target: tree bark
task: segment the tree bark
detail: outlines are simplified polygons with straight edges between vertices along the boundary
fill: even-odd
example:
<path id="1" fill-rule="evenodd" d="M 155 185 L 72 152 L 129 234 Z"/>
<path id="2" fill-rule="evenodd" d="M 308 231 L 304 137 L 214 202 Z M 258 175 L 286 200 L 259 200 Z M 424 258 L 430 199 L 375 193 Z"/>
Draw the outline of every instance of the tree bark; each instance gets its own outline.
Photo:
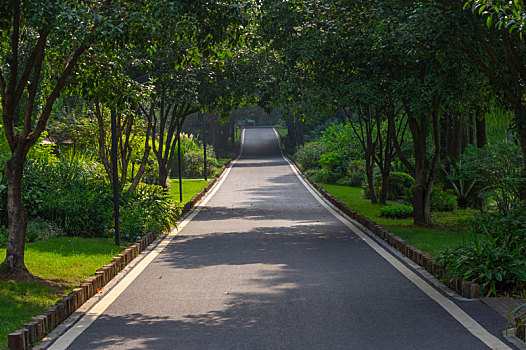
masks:
<path id="1" fill-rule="evenodd" d="M 5 163 L 4 169 L 7 177 L 8 203 L 8 222 L 9 234 L 5 260 L 2 264 L 0 270 L 7 275 L 19 278 L 26 278 L 31 276 L 24 263 L 24 251 L 26 235 L 27 220 L 27 214 L 22 201 L 22 187 L 23 169 L 26 156 L 23 151 L 16 150 L 13 154 L 12 158 Z"/>
<path id="2" fill-rule="evenodd" d="M 426 114 L 414 115 L 410 108 L 407 100 L 403 99 L 404 107 L 408 116 L 408 122 L 413 138 L 413 147 L 415 159 L 414 173 L 415 181 L 413 191 L 414 224 L 421 226 L 431 224 L 430 205 L 430 201 L 437 169 L 440 157 L 439 102 L 439 99 L 436 95 L 432 100 L 431 107 L 434 148 L 434 156 L 430 163 L 426 149 L 426 142 L 429 131 L 429 121 Z"/>
<path id="3" fill-rule="evenodd" d="M 475 121 L 474 123 L 475 118 L 472 112 L 469 114 L 468 125 L 468 144 L 471 145 L 475 145 Z"/>
<path id="4" fill-rule="evenodd" d="M 485 118 L 480 109 L 477 109 L 475 118 L 476 138 L 476 145 L 478 148 L 482 148 L 487 144 L 486 123 Z"/>

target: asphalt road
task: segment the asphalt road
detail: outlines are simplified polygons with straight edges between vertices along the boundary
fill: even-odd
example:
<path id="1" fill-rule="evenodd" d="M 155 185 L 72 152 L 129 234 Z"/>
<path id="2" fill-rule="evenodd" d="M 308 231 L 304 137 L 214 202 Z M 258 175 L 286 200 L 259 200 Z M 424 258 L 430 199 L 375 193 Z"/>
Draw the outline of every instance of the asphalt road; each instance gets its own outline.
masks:
<path id="1" fill-rule="evenodd" d="M 308 191 L 281 155 L 276 135 L 272 129 L 255 128 L 246 130 L 242 156 L 235 164 L 215 194 L 195 217 L 106 309 L 96 320 L 73 340 L 68 349 L 488 349 L 482 339 L 492 338 L 514 348 L 501 336 L 507 322 L 479 301 L 447 300 L 463 310 L 487 332 L 486 336 L 475 336 L 465 326 L 473 328 L 470 321 L 460 322 L 419 288 L 368 244 L 334 216 Z"/>

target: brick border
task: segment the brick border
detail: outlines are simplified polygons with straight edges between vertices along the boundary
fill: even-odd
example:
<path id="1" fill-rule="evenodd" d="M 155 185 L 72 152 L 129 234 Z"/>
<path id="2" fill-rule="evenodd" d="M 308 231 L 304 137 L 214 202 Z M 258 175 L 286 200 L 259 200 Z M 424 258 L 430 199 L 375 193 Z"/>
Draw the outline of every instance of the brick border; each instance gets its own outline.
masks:
<path id="1" fill-rule="evenodd" d="M 96 271 L 94 276 L 89 277 L 76 288 L 75 288 L 67 295 L 63 297 L 50 307 L 42 314 L 32 318 L 31 322 L 23 324 L 21 328 L 12 333 L 8 334 L 8 349 L 13 350 L 25 350 L 36 344 L 79 308 L 83 304 L 89 299 L 96 294 L 114 277 L 121 271 L 140 253 L 155 240 L 156 234 L 150 233 L 145 235 L 134 244 L 124 249 L 124 251 L 116 256 L 109 264 L 105 265 Z"/>
<path id="2" fill-rule="evenodd" d="M 8 334 L 8 350 L 27 350 L 35 345 L 78 309 L 89 299 L 99 292 L 103 287 L 125 268 L 128 264 L 151 244 L 158 236 L 152 232 L 145 235 L 135 243 L 128 247 L 121 253 L 114 257 L 110 263 L 103 266 L 95 272 L 94 276 L 89 277 L 67 295 L 63 297 L 50 307 L 42 314 L 32 318 L 30 322 L 22 325 L 22 327 L 14 332 Z M 185 204 L 181 213 L 181 217 L 184 217 L 207 192 L 213 187 L 232 161 L 230 159 L 220 171 L 205 188 Z"/>
<path id="3" fill-rule="evenodd" d="M 402 253 L 405 256 L 423 268 L 431 274 L 437 277 L 441 280 L 446 276 L 448 270 L 443 268 L 435 262 L 429 253 L 422 251 L 412 246 L 403 239 L 388 231 L 383 227 L 372 220 L 355 211 L 350 208 L 342 201 L 336 198 L 329 193 L 321 186 L 301 171 L 301 167 L 290 157 L 284 154 L 301 172 L 303 177 L 326 199 L 345 214 L 351 219 L 358 222 L 374 234 Z M 463 297 L 470 299 L 481 298 L 480 284 L 468 281 L 464 281 L 458 277 L 456 278 L 443 281 L 443 283 Z"/>

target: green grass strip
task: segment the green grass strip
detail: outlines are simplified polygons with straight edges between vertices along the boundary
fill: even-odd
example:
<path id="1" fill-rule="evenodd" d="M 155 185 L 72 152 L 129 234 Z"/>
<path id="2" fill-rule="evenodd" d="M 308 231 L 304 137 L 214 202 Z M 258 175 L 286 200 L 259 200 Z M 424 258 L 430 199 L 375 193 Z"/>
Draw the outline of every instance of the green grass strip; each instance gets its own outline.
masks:
<path id="1" fill-rule="evenodd" d="M 35 242 L 26 244 L 25 256 L 26 266 L 32 274 L 43 279 L 43 282 L 19 282 L 0 280 L 0 340 L 0 349 L 7 349 L 7 335 L 19 328 L 23 324 L 29 322 L 31 318 L 45 311 L 46 308 L 54 304 L 63 295 L 68 293 L 87 277 L 94 275 L 95 271 L 112 260 L 112 258 L 124 249 L 115 245 L 112 239 L 106 238 L 61 237 L 48 240 Z M 5 249 L 0 249 L 0 260 L 5 260 Z"/>
<path id="2" fill-rule="evenodd" d="M 479 211 L 472 209 L 459 209 L 453 212 L 436 212 L 432 213 L 433 224 L 428 227 L 424 227 L 414 226 L 412 218 L 404 219 L 395 219 L 385 218 L 380 216 L 380 208 L 384 206 L 380 204 L 371 204 L 370 200 L 362 198 L 362 189 L 360 188 L 339 185 L 321 184 L 331 195 L 341 200 L 352 209 L 376 222 L 382 226 L 387 230 L 399 236 L 413 246 L 430 253 L 433 256 L 437 256 L 440 251 L 444 249 L 452 248 L 463 242 L 471 239 L 471 234 L 457 230 L 459 226 L 459 220 L 474 216 Z"/>

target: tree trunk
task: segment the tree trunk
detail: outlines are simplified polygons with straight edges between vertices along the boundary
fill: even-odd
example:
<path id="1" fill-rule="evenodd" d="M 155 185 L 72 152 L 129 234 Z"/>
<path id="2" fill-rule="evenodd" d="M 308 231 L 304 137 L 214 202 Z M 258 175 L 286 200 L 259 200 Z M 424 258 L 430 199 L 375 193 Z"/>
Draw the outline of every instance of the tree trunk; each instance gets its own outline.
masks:
<path id="1" fill-rule="evenodd" d="M 414 219 L 414 224 L 421 226 L 426 225 L 431 223 L 430 208 L 430 201 L 426 195 L 426 174 L 425 169 L 416 169 L 415 176 L 415 181 L 413 189 L 413 197 Z"/>
<path id="2" fill-rule="evenodd" d="M 477 109 L 476 114 L 475 120 L 476 136 L 476 144 L 478 148 L 483 148 L 487 143 L 486 127 L 486 123 L 484 115 L 481 113 L 480 109 Z"/>
<path id="3" fill-rule="evenodd" d="M 468 127 L 468 143 L 471 145 L 475 145 L 475 124 L 474 119 L 476 119 L 472 113 L 469 114 Z"/>
<path id="4" fill-rule="evenodd" d="M 159 180 L 158 184 L 164 188 L 168 188 L 168 182 L 167 182 L 169 174 L 169 167 L 167 166 L 163 166 L 165 167 L 159 168 Z"/>
<path id="5" fill-rule="evenodd" d="M 5 164 L 5 172 L 7 177 L 8 201 L 8 223 L 9 233 L 8 242 L 5 259 L 1 266 L 2 272 L 9 276 L 16 276 L 16 278 L 22 278 L 31 276 L 24 263 L 24 250 L 26 234 L 27 218 L 27 214 L 22 201 L 22 187 L 23 169 L 26 156 L 15 151 L 12 157 Z"/>
<path id="6" fill-rule="evenodd" d="M 387 195 L 390 187 L 390 171 L 389 167 L 390 165 L 390 161 L 388 164 L 386 161 L 386 165 L 389 164 L 389 166 L 386 166 L 386 168 L 382 173 L 382 187 L 380 192 L 379 201 L 382 204 L 386 204 L 387 199 Z"/>
<path id="7" fill-rule="evenodd" d="M 520 147 L 522 152 L 523 160 L 523 168 L 521 177 L 521 181 L 519 185 L 519 197 L 522 201 L 526 200 L 526 124 L 526 107 L 521 105 L 514 108 L 515 119 L 517 127 L 517 131 Z"/>
<path id="8" fill-rule="evenodd" d="M 374 185 L 374 163 L 370 160 L 371 156 L 366 153 L 366 171 L 367 179 L 370 195 L 370 199 L 372 204 L 377 204 L 378 200 Z"/>

